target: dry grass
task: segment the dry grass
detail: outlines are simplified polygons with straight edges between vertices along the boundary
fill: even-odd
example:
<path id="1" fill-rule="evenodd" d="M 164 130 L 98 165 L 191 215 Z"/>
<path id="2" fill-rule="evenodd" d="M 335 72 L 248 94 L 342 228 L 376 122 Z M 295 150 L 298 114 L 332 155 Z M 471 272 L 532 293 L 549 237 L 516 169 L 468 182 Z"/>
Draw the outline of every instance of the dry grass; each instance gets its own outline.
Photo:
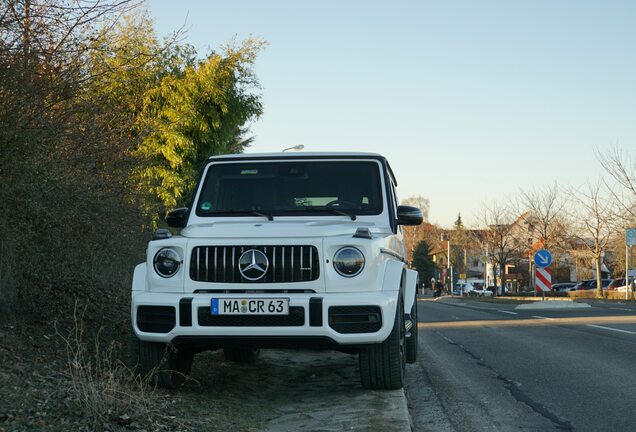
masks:
<path id="1" fill-rule="evenodd" d="M 76 307 L 74 313 L 74 325 L 65 337 L 58 332 L 65 345 L 67 357 L 68 391 L 70 400 L 94 426 L 112 423 L 133 428 L 152 424 L 161 414 L 156 399 L 156 388 L 150 385 L 147 378 L 139 377 L 116 356 L 121 349 L 115 341 L 105 345 L 100 341 L 100 331 L 91 345 L 87 341 L 84 325 L 84 308 L 80 313 Z"/>
<path id="2" fill-rule="evenodd" d="M 568 293 L 569 298 L 582 299 L 595 299 L 599 298 L 596 290 L 587 290 L 583 291 L 572 291 Z M 626 300 L 626 294 L 623 290 L 623 292 L 611 290 L 604 290 L 602 298 L 607 299 L 622 300 Z M 628 298 L 629 300 L 633 300 L 633 296 L 631 296 L 631 293 L 628 293 L 629 297 Z"/>
<path id="3" fill-rule="evenodd" d="M 598 299 L 597 292 L 594 288 L 594 290 L 573 291 L 565 292 L 549 292 L 545 293 L 545 298 L 561 298 L 584 299 Z M 601 298 L 606 299 L 625 300 L 626 296 L 624 290 L 623 292 L 612 290 L 604 290 Z M 511 297 L 521 298 L 524 297 L 532 298 L 537 297 L 533 292 L 524 292 L 522 293 L 512 294 Z M 634 300 L 634 297 L 630 295 L 627 299 Z M 507 298 L 499 296 L 501 300 Z M 539 292 L 538 297 L 543 296 Z"/>

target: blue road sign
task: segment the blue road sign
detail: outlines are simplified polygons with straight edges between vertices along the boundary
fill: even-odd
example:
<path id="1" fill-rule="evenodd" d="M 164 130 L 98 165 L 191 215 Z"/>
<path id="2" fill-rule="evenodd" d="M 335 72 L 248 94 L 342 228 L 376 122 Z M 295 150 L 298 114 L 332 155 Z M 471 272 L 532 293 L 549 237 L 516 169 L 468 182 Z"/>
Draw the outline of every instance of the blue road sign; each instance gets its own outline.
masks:
<path id="1" fill-rule="evenodd" d="M 626 229 L 626 245 L 629 246 L 636 246 L 636 228 L 630 228 Z"/>
<path id="2" fill-rule="evenodd" d="M 548 250 L 544 249 L 540 249 L 535 253 L 534 258 L 534 262 L 537 268 L 544 268 L 550 266 L 550 265 L 552 261 L 552 256 L 550 252 Z"/>

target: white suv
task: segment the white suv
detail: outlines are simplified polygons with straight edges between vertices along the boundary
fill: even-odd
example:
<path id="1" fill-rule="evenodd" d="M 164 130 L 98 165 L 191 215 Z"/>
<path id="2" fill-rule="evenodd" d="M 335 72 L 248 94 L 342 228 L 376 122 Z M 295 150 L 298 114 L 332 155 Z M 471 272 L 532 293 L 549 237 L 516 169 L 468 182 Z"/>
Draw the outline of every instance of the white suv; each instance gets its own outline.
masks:
<path id="1" fill-rule="evenodd" d="M 395 389 L 403 387 L 405 362 L 415 362 L 417 353 L 417 273 L 407 268 L 401 225 L 419 225 L 423 218 L 420 209 L 399 205 L 395 192 L 396 180 L 385 158 L 376 154 L 326 153 L 234 154 L 212 157 L 205 164 L 189 207 L 172 211 L 167 218 L 168 225 L 182 231 L 173 237 L 168 230 L 158 230 L 157 238 L 148 244 L 147 260 L 135 268 L 132 286 L 131 316 L 134 333 L 134 356 L 140 373 L 153 374 L 162 387 L 178 387 L 190 371 L 194 355 L 204 350 L 223 349 L 227 360 L 253 362 L 262 348 L 303 347 L 333 349 L 358 355 L 362 386 L 373 389 Z"/>

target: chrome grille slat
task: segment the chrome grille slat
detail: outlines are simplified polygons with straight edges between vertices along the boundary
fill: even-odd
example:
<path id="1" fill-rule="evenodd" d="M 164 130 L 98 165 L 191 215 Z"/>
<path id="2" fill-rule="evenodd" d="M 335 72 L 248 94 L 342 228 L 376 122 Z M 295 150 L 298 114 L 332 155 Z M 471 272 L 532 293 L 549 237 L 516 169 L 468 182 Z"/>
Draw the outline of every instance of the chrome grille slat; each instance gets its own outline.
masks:
<path id="1" fill-rule="evenodd" d="M 274 245 L 272 255 L 273 255 L 272 272 L 272 282 L 276 282 L 276 248 Z"/>
<path id="2" fill-rule="evenodd" d="M 199 282 L 244 284 L 263 283 L 289 283 L 313 281 L 319 278 L 319 255 L 316 247 L 309 245 L 294 245 L 284 246 L 258 245 L 256 246 L 198 246 L 193 249 L 191 254 L 190 275 L 191 279 Z M 242 254 L 249 249 L 257 249 L 264 253 L 269 261 L 269 268 L 265 277 L 256 281 L 247 280 L 239 272 L 239 259 Z"/>
<path id="3" fill-rule="evenodd" d="M 235 282 L 235 269 L 236 271 L 235 262 L 235 247 L 232 247 L 232 282 Z"/>
<path id="4" fill-rule="evenodd" d="M 218 270 L 217 262 L 217 258 L 218 248 L 216 247 L 214 247 L 214 274 L 213 281 L 217 282 L 217 268 Z"/>
<path id="5" fill-rule="evenodd" d="M 227 247 L 223 247 L 223 268 L 222 266 L 223 275 L 224 279 L 223 282 L 227 282 L 226 261 L 226 251 Z"/>
<path id="6" fill-rule="evenodd" d="M 200 249 L 197 249 L 196 262 L 197 273 L 197 277 L 199 277 L 200 263 Z"/>

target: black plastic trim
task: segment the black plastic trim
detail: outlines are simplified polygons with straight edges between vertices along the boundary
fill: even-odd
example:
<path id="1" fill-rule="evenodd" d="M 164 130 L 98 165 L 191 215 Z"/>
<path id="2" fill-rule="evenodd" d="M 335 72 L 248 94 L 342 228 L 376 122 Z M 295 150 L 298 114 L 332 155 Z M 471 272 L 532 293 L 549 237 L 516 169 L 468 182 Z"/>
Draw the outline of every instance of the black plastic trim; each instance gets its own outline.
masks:
<path id="1" fill-rule="evenodd" d="M 198 307 L 197 315 L 198 319 L 198 325 L 204 327 L 300 327 L 305 325 L 305 308 L 301 306 L 289 306 L 289 315 L 211 315 L 209 306 Z"/>
<path id="2" fill-rule="evenodd" d="M 398 227 L 397 220 L 397 216 L 395 213 L 395 209 L 399 203 L 394 202 L 396 198 L 392 192 L 393 188 L 393 185 L 397 186 L 397 182 L 389 165 L 385 158 L 383 164 L 384 168 L 385 190 L 387 197 L 388 209 L 390 221 L 390 225 L 393 233 L 396 234 Z"/>
<path id="3" fill-rule="evenodd" d="M 370 344 L 345 345 L 341 345 L 329 337 L 323 336 L 279 336 L 275 337 L 267 336 L 260 337 L 256 336 L 177 336 L 170 342 L 176 346 L 187 346 L 199 350 L 218 349 L 226 347 L 240 347 L 261 348 L 284 349 L 295 348 L 318 349 L 330 349 L 334 350 L 356 352 Z"/>
<path id="4" fill-rule="evenodd" d="M 180 299 L 179 304 L 179 323 L 181 327 L 192 327 L 192 304 L 193 298 L 189 297 Z"/>
<path id="5" fill-rule="evenodd" d="M 323 306 L 323 299 L 318 297 L 312 297 L 309 301 L 309 325 L 313 327 L 319 327 L 323 325 L 323 315 L 322 313 L 323 309 L 322 304 Z"/>
<path id="6" fill-rule="evenodd" d="M 305 294 L 316 293 L 316 291 L 312 289 L 198 289 L 193 291 L 193 293 L 198 294 Z"/>
<path id="7" fill-rule="evenodd" d="M 174 307 L 170 306 L 142 305 L 137 307 L 137 326 L 141 332 L 156 333 L 168 333 L 175 327 L 176 319 L 176 311 Z"/>
<path id="8" fill-rule="evenodd" d="M 380 306 L 370 305 L 364 306 L 331 306 L 328 310 L 329 327 L 342 334 L 374 333 L 378 331 L 382 328 L 382 314 Z"/>

